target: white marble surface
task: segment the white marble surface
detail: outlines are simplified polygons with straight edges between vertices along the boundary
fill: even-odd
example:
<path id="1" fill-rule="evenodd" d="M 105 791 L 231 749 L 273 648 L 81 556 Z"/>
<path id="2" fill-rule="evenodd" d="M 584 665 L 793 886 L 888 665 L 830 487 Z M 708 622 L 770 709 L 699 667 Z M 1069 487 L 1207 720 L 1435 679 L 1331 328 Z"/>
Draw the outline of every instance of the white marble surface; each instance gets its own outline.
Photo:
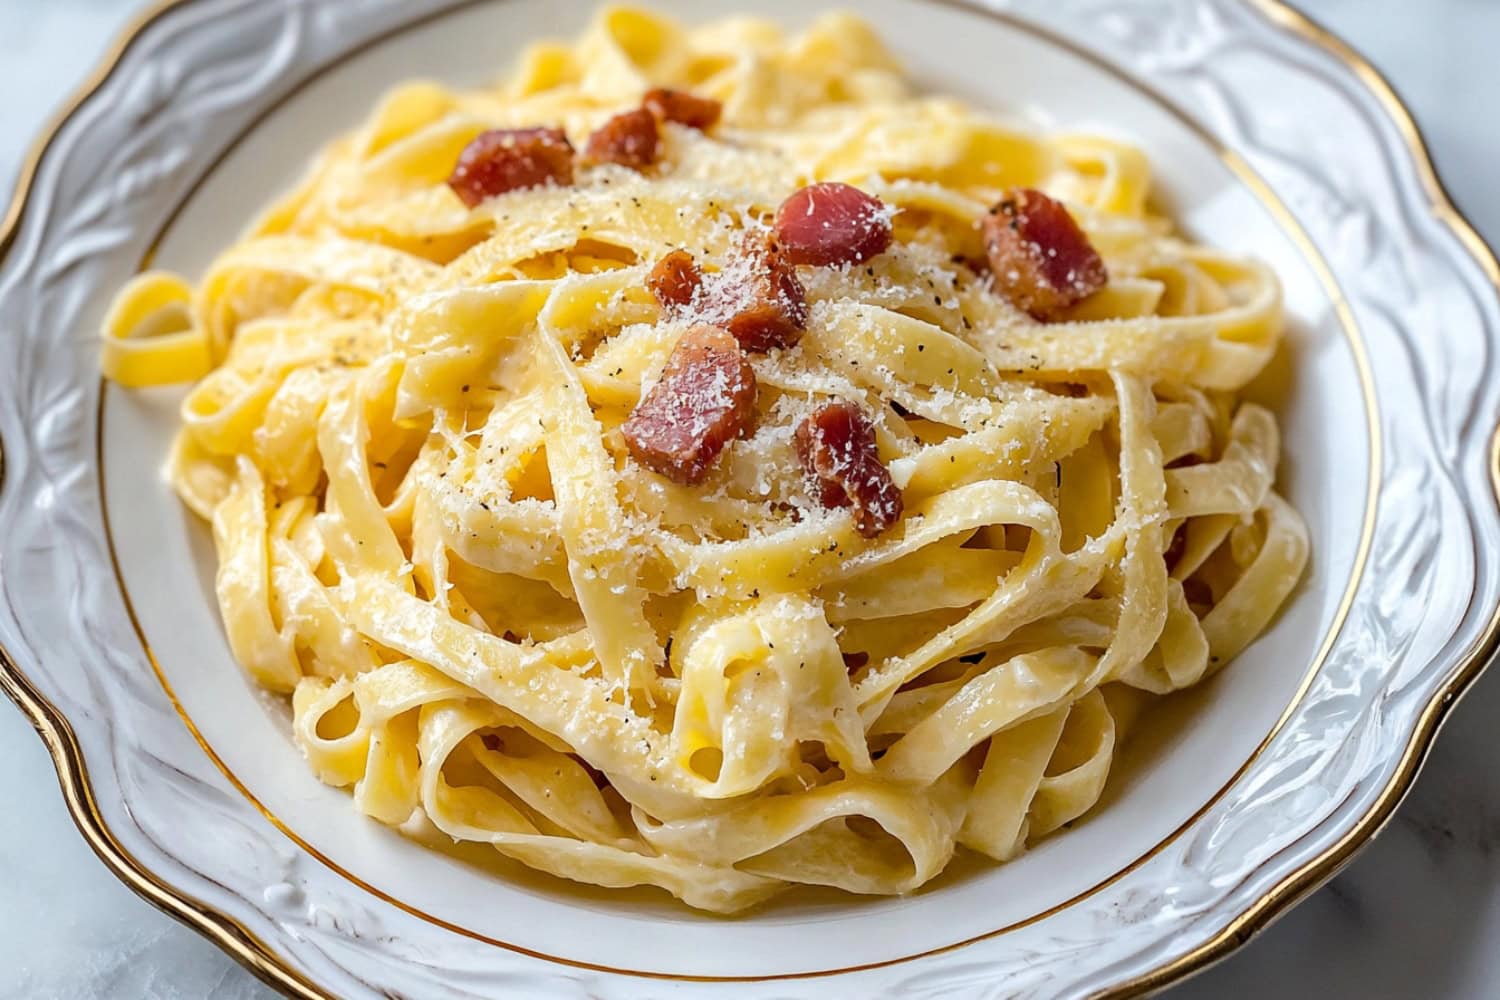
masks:
<path id="1" fill-rule="evenodd" d="M 1454 711 L 1416 787 L 1388 829 L 1337 878 L 1224 963 L 1170 992 L 1181 1000 L 1337 997 L 1465 999 L 1500 996 L 1500 777 L 1492 734 L 1500 720 L 1499 670 L 1482 679 Z M 236 1000 L 270 996 L 269 991 L 208 943 L 147 905 L 114 880 L 90 852 L 67 818 L 48 757 L 20 713 L 0 704 L 0 1000 L 86 997 Z M 1494 48 L 1500 37 L 1500 0 L 1305 0 L 1304 6 L 1373 59 L 1402 92 L 1426 131 L 1441 172 L 1461 208 L 1491 242 L 1500 243 L 1500 186 L 1492 181 L 1500 150 L 1491 97 L 1500 87 Z M 140 5 L 138 0 L 0 0 L 0 191 L 9 183 L 32 136 L 87 73 Z"/>

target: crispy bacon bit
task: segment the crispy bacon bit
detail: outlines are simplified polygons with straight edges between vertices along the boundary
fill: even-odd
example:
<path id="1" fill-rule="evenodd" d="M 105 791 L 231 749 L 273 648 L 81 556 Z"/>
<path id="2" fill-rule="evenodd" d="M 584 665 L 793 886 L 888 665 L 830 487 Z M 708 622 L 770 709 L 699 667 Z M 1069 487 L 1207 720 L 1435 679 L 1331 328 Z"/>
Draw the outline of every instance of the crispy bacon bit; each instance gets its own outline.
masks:
<path id="1" fill-rule="evenodd" d="M 795 433 L 796 446 L 802 465 L 818 486 L 821 503 L 826 507 L 852 506 L 856 528 L 863 537 L 872 538 L 895 523 L 901 515 L 903 507 L 901 494 L 878 455 L 873 425 L 859 407 L 847 400 L 822 404 L 800 424 Z"/>
<path id="2" fill-rule="evenodd" d="M 573 148 L 560 128 L 535 128 L 490 130 L 480 134 L 463 149 L 447 183 L 467 206 L 472 208 L 489 198 L 509 191 L 551 184 L 565 185 L 573 183 Z"/>
<path id="3" fill-rule="evenodd" d="M 754 372 L 737 341 L 722 329 L 703 323 L 688 330 L 674 348 L 659 380 L 621 427 L 631 454 L 643 465 L 676 482 L 689 486 L 701 482 L 728 443 L 749 429 L 757 391 Z"/>
<path id="4" fill-rule="evenodd" d="M 847 671 L 852 673 L 865 665 L 869 660 L 869 653 L 860 651 L 858 652 L 846 652 L 842 653 L 842 658 Z"/>
<path id="5" fill-rule="evenodd" d="M 690 253 L 680 249 L 672 251 L 658 261 L 646 277 L 646 285 L 661 305 L 667 308 L 681 308 L 689 305 L 703 282 L 703 275 Z"/>
<path id="6" fill-rule="evenodd" d="M 1106 285 L 1108 278 L 1103 260 L 1061 203 L 1034 189 L 1011 189 L 990 210 L 983 223 L 983 234 L 991 271 L 999 288 L 1020 308 L 1040 320 L 1047 320 Z"/>
<path id="7" fill-rule="evenodd" d="M 775 218 L 774 229 L 784 255 L 793 264 L 818 266 L 841 265 L 860 262 L 884 252 L 892 242 L 892 224 L 881 200 L 849 185 L 829 182 L 806 186 L 793 193 L 780 206 Z"/>
<path id="8" fill-rule="evenodd" d="M 716 100 L 698 97 L 685 92 L 662 88 L 650 90 L 643 98 L 642 107 L 661 120 L 674 122 L 701 130 L 707 130 L 719 120 L 723 106 Z"/>
<path id="9" fill-rule="evenodd" d="M 764 353 L 776 347 L 790 347 L 800 339 L 808 318 L 805 291 L 792 266 L 774 243 L 760 234 L 748 233 L 736 258 L 722 271 L 715 275 L 707 297 L 711 299 L 708 308 L 712 315 L 724 317 L 722 324 L 748 352 Z"/>
<path id="10" fill-rule="evenodd" d="M 637 109 L 612 116 L 589 136 L 585 148 L 585 156 L 594 162 L 618 164 L 639 170 L 652 164 L 656 159 L 659 135 L 656 117 L 646 110 Z"/>

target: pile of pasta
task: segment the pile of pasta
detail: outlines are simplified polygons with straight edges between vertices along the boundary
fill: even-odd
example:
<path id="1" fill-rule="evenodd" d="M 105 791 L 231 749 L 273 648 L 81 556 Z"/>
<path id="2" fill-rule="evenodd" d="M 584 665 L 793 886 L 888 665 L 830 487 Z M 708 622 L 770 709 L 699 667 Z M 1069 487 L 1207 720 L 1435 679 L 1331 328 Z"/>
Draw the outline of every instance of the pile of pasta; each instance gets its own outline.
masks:
<path id="1" fill-rule="evenodd" d="M 878 894 L 911 892 L 943 870 L 960 846 L 1003 862 L 1086 812 L 1099 798 L 1124 729 L 1144 700 L 1200 682 L 1262 632 L 1299 577 L 1309 549 L 1301 519 L 1273 490 L 1279 431 L 1271 412 L 1237 396 L 1275 352 L 1282 327 L 1279 282 L 1264 264 L 1187 242 L 1148 209 L 1149 167 L 1141 152 L 1109 139 L 1037 134 L 942 97 L 917 95 L 869 27 L 848 15 L 826 15 L 795 35 L 753 18 L 686 27 L 639 9 L 606 8 L 576 44 L 535 44 L 505 83 L 466 93 L 425 81 L 397 86 L 357 131 L 331 142 L 296 189 L 272 207 L 193 284 L 150 272 L 123 290 L 106 322 L 105 372 L 130 386 L 192 379 L 169 469 L 183 501 L 211 524 L 219 558 L 217 593 L 232 654 L 265 688 L 291 694 L 294 735 L 319 779 L 351 790 L 358 810 L 417 836 L 483 844 L 536 869 L 599 886 L 657 885 L 699 909 L 734 912 L 800 883 Z M 678 483 L 636 462 L 620 433 L 687 327 L 647 289 L 652 264 L 679 248 L 714 269 L 796 189 L 815 180 L 854 184 L 890 209 L 890 248 L 855 265 L 799 269 L 808 311 L 797 343 L 754 355 L 754 429 L 729 444 L 701 484 Z M 570 184 L 527 187 L 468 205 L 446 183 L 462 150 L 485 129 L 548 125 L 579 139 L 662 85 L 720 101 L 723 116 L 711 130 L 665 122 L 652 166 L 584 165 Z M 1108 267 L 1108 284 L 1046 323 L 1015 307 L 985 271 L 980 222 L 1002 192 L 1021 186 L 1061 199 Z M 895 524 L 868 538 L 847 508 L 819 505 L 792 440 L 799 422 L 827 401 L 853 401 L 866 413 L 904 508 Z"/>

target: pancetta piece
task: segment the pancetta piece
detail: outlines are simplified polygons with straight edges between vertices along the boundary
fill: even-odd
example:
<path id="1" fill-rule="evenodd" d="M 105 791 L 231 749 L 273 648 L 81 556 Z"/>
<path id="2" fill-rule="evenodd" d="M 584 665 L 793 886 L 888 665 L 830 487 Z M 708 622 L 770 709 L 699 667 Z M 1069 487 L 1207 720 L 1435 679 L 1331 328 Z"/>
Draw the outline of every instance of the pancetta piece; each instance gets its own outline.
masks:
<path id="1" fill-rule="evenodd" d="M 801 338 L 809 315 L 804 289 L 796 275 L 795 268 L 780 251 L 774 240 L 758 233 L 750 233 L 742 243 L 736 259 L 715 275 L 705 294 L 705 307 L 713 316 L 722 318 L 722 324 L 748 352 L 762 353 L 778 347 L 791 347 Z"/>
<path id="2" fill-rule="evenodd" d="M 861 408 L 851 402 L 841 400 L 822 404 L 800 423 L 795 432 L 795 443 L 802 466 L 816 487 L 821 504 L 827 508 L 851 506 L 856 528 L 863 537 L 872 538 L 896 523 L 904 509 L 901 494 L 878 454 L 873 426 Z"/>
<path id="3" fill-rule="evenodd" d="M 659 139 L 657 118 L 650 112 L 642 108 L 613 115 L 589 136 L 584 151 L 586 157 L 593 162 L 617 164 L 639 170 L 651 165 L 656 159 Z"/>
<path id="4" fill-rule="evenodd" d="M 1059 313 L 1106 285 L 1108 277 L 1104 262 L 1062 204 L 1043 193 L 1032 189 L 1011 189 L 989 211 L 983 222 L 983 234 L 990 269 L 997 287 L 1017 306 L 1043 322 L 1057 317 Z"/>
<path id="5" fill-rule="evenodd" d="M 776 239 L 786 260 L 796 265 L 833 266 L 857 263 L 884 252 L 890 245 L 892 237 L 890 213 L 879 199 L 847 184 L 830 182 L 809 185 L 793 193 L 779 207 L 774 224 Z"/>
<path id="6" fill-rule="evenodd" d="M 756 378 L 746 355 L 734 337 L 718 327 L 702 324 L 690 328 L 677 342 L 658 381 L 634 409 L 621 429 L 630 452 L 639 463 L 680 484 L 695 485 L 705 478 L 726 446 L 750 428 L 756 396 Z"/>
<path id="7" fill-rule="evenodd" d="M 646 285 L 661 305 L 666 308 L 682 308 L 690 305 L 703 282 L 703 275 L 690 253 L 681 249 L 672 251 L 663 257 L 653 266 L 646 279 Z"/>
<path id="8" fill-rule="evenodd" d="M 699 97 L 685 92 L 663 88 L 650 90 L 643 98 L 642 107 L 660 120 L 674 122 L 701 130 L 706 130 L 716 123 L 721 115 L 722 105 L 716 100 Z"/>
<path id="9" fill-rule="evenodd" d="M 572 184 L 574 150 L 563 131 L 555 128 L 539 127 L 535 128 L 489 130 L 478 135 L 463 149 L 447 182 L 450 187 L 470 209 L 494 196 L 510 191 L 551 184 L 562 185 Z"/>

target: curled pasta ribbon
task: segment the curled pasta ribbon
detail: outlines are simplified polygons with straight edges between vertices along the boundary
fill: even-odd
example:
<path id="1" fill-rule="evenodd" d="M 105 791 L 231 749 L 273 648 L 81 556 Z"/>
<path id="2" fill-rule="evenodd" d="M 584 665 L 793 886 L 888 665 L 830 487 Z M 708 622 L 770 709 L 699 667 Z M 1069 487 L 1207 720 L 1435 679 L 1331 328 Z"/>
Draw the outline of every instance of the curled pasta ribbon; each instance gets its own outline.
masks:
<path id="1" fill-rule="evenodd" d="M 112 303 L 102 327 L 101 368 L 106 377 L 125 387 L 142 387 L 190 381 L 206 376 L 213 364 L 206 335 L 192 320 L 193 287 L 176 275 L 158 270 L 137 275 L 120 290 Z"/>

